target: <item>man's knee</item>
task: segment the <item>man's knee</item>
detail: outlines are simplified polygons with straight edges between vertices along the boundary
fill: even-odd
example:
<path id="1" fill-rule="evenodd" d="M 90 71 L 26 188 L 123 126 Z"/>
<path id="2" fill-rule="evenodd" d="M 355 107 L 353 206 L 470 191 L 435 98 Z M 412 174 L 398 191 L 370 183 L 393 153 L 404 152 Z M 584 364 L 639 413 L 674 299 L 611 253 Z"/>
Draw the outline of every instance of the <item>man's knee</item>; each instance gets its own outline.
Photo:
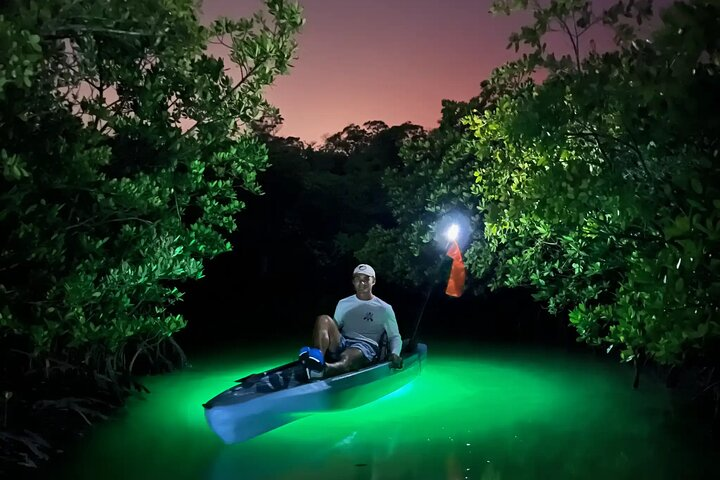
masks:
<path id="1" fill-rule="evenodd" d="M 315 328 L 326 331 L 330 331 L 335 325 L 334 319 L 328 315 L 321 315 L 316 318 L 315 324 Z"/>
<path id="2" fill-rule="evenodd" d="M 319 315 L 316 319 L 316 323 L 322 323 L 333 322 L 334 320 L 329 315 L 323 314 L 321 315 Z"/>

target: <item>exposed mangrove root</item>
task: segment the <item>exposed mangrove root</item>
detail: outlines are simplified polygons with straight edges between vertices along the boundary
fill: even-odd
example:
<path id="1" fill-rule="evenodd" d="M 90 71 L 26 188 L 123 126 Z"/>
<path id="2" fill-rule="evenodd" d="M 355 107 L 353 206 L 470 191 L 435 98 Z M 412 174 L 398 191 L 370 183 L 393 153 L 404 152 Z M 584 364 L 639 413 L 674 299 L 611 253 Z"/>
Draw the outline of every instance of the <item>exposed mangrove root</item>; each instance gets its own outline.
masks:
<path id="1" fill-rule="evenodd" d="M 173 337 L 168 337 L 168 340 L 173 347 L 176 351 L 180 359 L 180 367 L 182 368 L 190 365 L 186 355 L 180 345 L 175 341 Z"/>
<path id="2" fill-rule="evenodd" d="M 173 338 L 161 337 L 125 346 L 117 352 L 110 352 L 98 346 L 93 346 L 83 351 L 64 352 L 60 355 L 40 357 L 32 355 L 22 348 L 4 348 L 0 373 L 0 392 L 3 410 L 0 417 L 3 429 L 0 433 L 0 477 L 23 478 L 29 469 L 39 468 L 65 448 L 60 448 L 80 436 L 99 421 L 105 420 L 132 395 L 150 393 L 137 375 L 152 375 L 180 368 L 188 364 L 186 355 Z"/>

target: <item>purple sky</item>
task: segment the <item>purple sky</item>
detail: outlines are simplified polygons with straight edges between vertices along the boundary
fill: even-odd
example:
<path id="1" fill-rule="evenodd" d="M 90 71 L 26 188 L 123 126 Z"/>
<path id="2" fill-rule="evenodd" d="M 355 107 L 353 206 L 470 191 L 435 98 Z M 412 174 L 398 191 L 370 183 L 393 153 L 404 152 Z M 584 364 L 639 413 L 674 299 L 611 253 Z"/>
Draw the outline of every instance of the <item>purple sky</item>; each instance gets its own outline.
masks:
<path id="1" fill-rule="evenodd" d="M 293 69 L 266 92 L 267 98 L 280 109 L 285 121 L 278 135 L 299 137 L 306 141 L 322 141 L 323 137 L 337 132 L 350 123 L 361 124 L 369 120 L 381 120 L 393 125 L 409 121 L 432 129 L 440 118 L 441 99 L 466 100 L 479 93 L 479 83 L 488 77 L 493 68 L 515 57 L 514 51 L 505 49 L 508 36 L 529 20 L 528 14 L 494 17 L 488 13 L 491 0 L 300 0 L 307 23 L 298 38 L 299 48 Z M 233 17 L 246 16 L 262 7 L 261 0 L 204 0 L 203 9 L 204 19 L 211 19 L 221 15 Z M 595 0 L 599 4 L 609 4 L 610 0 Z"/>

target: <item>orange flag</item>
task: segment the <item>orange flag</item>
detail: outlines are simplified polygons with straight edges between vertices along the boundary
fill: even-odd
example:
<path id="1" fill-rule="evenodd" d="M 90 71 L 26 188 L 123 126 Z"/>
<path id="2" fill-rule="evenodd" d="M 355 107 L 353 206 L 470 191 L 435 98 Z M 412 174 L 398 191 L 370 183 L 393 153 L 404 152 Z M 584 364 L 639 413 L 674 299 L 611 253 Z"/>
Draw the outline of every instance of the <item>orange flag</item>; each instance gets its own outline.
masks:
<path id="1" fill-rule="evenodd" d="M 459 297 L 462 295 L 464 287 L 466 275 L 465 267 L 462 258 L 460 249 L 457 241 L 453 241 L 448 250 L 447 255 L 453 259 L 450 275 L 446 291 L 447 296 Z"/>

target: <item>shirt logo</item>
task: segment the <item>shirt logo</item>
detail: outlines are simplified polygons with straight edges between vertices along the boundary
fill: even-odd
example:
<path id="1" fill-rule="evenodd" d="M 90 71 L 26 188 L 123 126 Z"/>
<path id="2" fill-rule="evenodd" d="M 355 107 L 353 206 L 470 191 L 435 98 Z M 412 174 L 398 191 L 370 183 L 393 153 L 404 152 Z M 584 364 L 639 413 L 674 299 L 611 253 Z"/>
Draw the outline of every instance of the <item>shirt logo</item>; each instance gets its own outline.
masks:
<path id="1" fill-rule="evenodd" d="M 369 311 L 371 312 L 367 312 L 363 318 L 365 321 L 372 322 L 374 321 L 373 314 L 373 312 Z"/>

